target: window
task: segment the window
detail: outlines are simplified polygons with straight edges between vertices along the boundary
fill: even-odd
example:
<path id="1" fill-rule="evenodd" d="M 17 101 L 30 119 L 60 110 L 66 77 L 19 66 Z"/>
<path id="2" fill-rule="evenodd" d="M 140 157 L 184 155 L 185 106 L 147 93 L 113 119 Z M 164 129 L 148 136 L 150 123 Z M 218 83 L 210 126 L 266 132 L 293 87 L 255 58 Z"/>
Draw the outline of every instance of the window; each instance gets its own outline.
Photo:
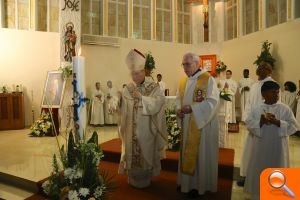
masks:
<path id="1" fill-rule="evenodd" d="M 127 5 L 126 0 L 108 0 L 108 35 L 110 36 L 127 37 Z"/>
<path id="2" fill-rule="evenodd" d="M 243 10 L 244 16 L 244 23 L 243 21 L 244 27 L 244 34 L 247 34 L 258 31 L 259 27 L 259 16 L 258 11 L 259 9 L 258 4 L 258 0 L 245 0 L 244 3 L 244 12 Z"/>
<path id="3" fill-rule="evenodd" d="M 102 4 L 102 0 L 83 0 L 85 1 L 81 1 L 81 10 L 82 14 L 81 18 L 82 34 L 102 35 L 103 33 L 103 27 L 102 18 L 103 14 L 102 10 L 103 8 Z"/>
<path id="4" fill-rule="evenodd" d="M 4 18 L 4 22 L 3 27 L 6 28 L 12 28 L 25 29 L 29 29 L 29 0 L 4 0 L 4 15 L 3 13 Z"/>
<path id="5" fill-rule="evenodd" d="M 171 13 L 172 7 L 171 0 L 156 0 L 156 40 L 171 42 L 172 40 L 172 17 L 172 11 Z"/>
<path id="6" fill-rule="evenodd" d="M 4 0 L 4 15 L 3 13 L 4 18 L 4 22 L 3 27 L 8 28 L 16 28 L 16 23 L 15 25 L 16 19 L 16 13 L 15 11 L 16 7 L 15 0 Z"/>
<path id="7" fill-rule="evenodd" d="M 47 31 L 54 32 L 59 32 L 59 5 L 60 1 L 58 0 L 48 0 L 49 2 L 49 30 Z"/>
<path id="8" fill-rule="evenodd" d="M 140 39 L 151 39 L 151 0 L 133 0 L 133 38 Z"/>
<path id="9" fill-rule="evenodd" d="M 37 7 L 37 30 L 40 31 L 47 31 L 47 0 L 38 0 L 37 3 L 38 4 Z"/>
<path id="10" fill-rule="evenodd" d="M 178 27 L 178 42 L 181 43 L 187 43 L 187 44 L 191 43 L 191 19 L 190 8 L 191 10 L 190 4 L 188 4 L 184 1 L 186 0 L 177 0 L 177 5 L 178 19 L 177 23 Z"/>
<path id="11" fill-rule="evenodd" d="M 237 0 L 227 0 L 225 7 L 225 39 L 228 40 L 232 39 L 237 37 Z"/>
<path id="12" fill-rule="evenodd" d="M 270 27 L 281 23 L 286 22 L 287 18 L 287 1 L 285 0 L 267 0 L 267 27 Z"/>
<path id="13" fill-rule="evenodd" d="M 29 29 L 29 0 L 19 0 L 17 1 L 17 5 L 18 11 L 17 10 L 18 25 L 18 29 Z"/>

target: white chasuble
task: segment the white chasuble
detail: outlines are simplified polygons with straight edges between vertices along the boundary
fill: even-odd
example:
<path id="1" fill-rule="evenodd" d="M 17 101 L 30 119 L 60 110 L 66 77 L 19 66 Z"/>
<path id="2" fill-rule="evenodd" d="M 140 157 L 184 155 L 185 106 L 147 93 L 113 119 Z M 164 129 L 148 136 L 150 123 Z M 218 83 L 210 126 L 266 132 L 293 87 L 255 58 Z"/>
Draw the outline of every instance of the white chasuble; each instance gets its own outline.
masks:
<path id="1" fill-rule="evenodd" d="M 264 102 L 263 98 L 261 94 L 261 87 L 265 81 L 275 81 L 270 77 L 268 77 L 263 80 L 261 80 L 253 84 L 250 89 L 248 102 L 245 110 L 245 114 L 246 120 L 248 115 L 251 112 L 254 107 L 263 103 Z M 241 160 L 240 173 L 241 176 L 244 177 L 246 176 L 251 154 L 253 150 L 253 135 L 249 134 L 247 134 L 244 144 L 243 152 Z"/>
<path id="2" fill-rule="evenodd" d="M 181 167 L 181 163 L 184 158 L 181 156 L 186 155 L 181 153 L 178 172 L 178 185 L 181 185 L 181 192 L 188 192 L 193 189 L 197 189 L 199 194 L 204 194 L 206 191 L 217 192 L 218 166 L 218 155 L 219 151 L 218 144 L 218 134 L 219 130 L 218 123 L 217 111 L 219 99 L 219 91 L 216 83 L 213 77 L 209 76 L 204 98 L 201 102 L 195 102 L 194 97 L 195 89 L 199 76 L 207 72 L 203 70 L 198 72 L 193 76 L 187 79 L 182 102 L 181 101 L 179 91 L 177 93 L 176 103 L 178 109 L 185 105 L 191 105 L 192 113 L 184 115 L 183 124 L 183 133 L 181 149 L 185 149 L 189 131 L 189 125 L 192 115 L 201 138 L 198 147 L 196 147 L 198 151 L 195 170 L 192 176 L 182 172 Z"/>
<path id="3" fill-rule="evenodd" d="M 104 125 L 104 101 L 105 97 L 104 93 L 100 90 L 95 90 L 92 95 L 92 100 L 91 113 L 91 117 L 90 124 L 97 125 Z"/>
<path id="4" fill-rule="evenodd" d="M 244 122 L 246 118 L 245 113 L 245 109 L 247 106 L 248 100 L 250 96 L 250 91 L 248 91 L 242 90 L 246 87 L 248 87 L 250 89 L 252 85 L 253 85 L 255 81 L 250 78 L 244 78 L 240 80 L 238 85 L 239 89 L 239 92 L 241 96 L 241 121 Z"/>
<path id="5" fill-rule="evenodd" d="M 298 127 L 299 127 L 293 114 L 290 108 L 286 105 L 279 102 L 272 105 L 262 104 L 257 106 L 250 111 L 250 113 L 246 119 L 247 128 L 249 132 L 253 137 L 252 155 L 250 159 L 249 166 L 247 173 L 245 185 L 245 191 L 253 194 L 255 198 L 259 197 L 260 174 L 264 169 L 269 168 L 284 168 L 289 167 L 289 150 L 288 137 L 297 131 Z M 280 128 L 273 124 L 269 125 L 264 124 L 261 128 L 260 125 L 260 118 L 265 112 L 275 114 L 276 119 L 280 120 Z"/>
<path id="6" fill-rule="evenodd" d="M 146 81 L 142 84 L 137 86 L 132 83 L 125 87 L 122 96 L 120 114 L 121 121 L 120 124 L 120 135 L 122 142 L 122 151 L 119 169 L 119 174 L 128 173 L 129 182 L 132 186 L 140 188 L 146 187 L 150 185 L 151 177 L 159 175 L 161 168 L 160 160 L 165 158 L 165 151 L 167 144 L 167 135 L 165 113 L 165 97 L 158 84 L 157 84 L 152 81 Z M 134 90 L 138 90 L 142 95 L 142 99 L 133 98 L 132 93 Z"/>

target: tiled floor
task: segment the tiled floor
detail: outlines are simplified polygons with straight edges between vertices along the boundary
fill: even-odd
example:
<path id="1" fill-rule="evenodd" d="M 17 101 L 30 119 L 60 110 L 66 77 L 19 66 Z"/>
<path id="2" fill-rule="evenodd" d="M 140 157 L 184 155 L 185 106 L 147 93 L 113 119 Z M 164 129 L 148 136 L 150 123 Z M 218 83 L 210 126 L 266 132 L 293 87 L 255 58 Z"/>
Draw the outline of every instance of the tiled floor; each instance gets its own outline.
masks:
<path id="1" fill-rule="evenodd" d="M 51 162 L 54 153 L 58 153 L 57 142 L 55 137 L 50 137 L 32 138 L 27 135 L 29 131 L 25 129 L 26 130 L 12 131 L 0 131 L 0 172 L 3 172 L 34 181 L 38 181 L 46 177 L 48 177 L 51 171 Z M 239 167 L 241 158 L 242 149 L 246 134 L 245 128 L 241 125 L 240 133 L 229 133 L 228 136 L 227 148 L 231 148 L 235 149 L 235 167 Z M 17 200 L 19 199 L 23 199 L 31 195 L 31 194 L 25 191 L 0 183 L 0 198 Z M 291 167 L 300 167 L 300 137 L 290 137 L 290 153 Z M 87 132 L 89 136 L 95 130 L 97 129 L 100 143 L 116 138 L 118 135 L 116 127 L 95 128 L 89 127 Z M 244 194 L 242 189 L 236 186 L 235 181 L 234 183 L 232 196 L 232 200 L 244 200 L 250 198 Z M 62 145 L 65 141 L 64 136 L 59 136 L 57 141 Z"/>

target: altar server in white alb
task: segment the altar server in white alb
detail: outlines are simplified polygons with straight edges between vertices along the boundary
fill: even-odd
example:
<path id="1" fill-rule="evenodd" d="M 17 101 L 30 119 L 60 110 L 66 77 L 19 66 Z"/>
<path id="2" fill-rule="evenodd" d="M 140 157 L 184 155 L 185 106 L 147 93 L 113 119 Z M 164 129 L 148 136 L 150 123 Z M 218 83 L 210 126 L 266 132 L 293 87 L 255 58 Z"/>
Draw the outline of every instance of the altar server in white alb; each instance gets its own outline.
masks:
<path id="1" fill-rule="evenodd" d="M 117 121 L 116 110 L 119 103 L 119 95 L 118 90 L 114 87 L 113 86 L 112 81 L 107 81 L 107 90 L 105 96 L 105 124 L 108 125 L 113 125 L 117 123 Z"/>
<path id="2" fill-rule="evenodd" d="M 167 136 L 165 112 L 165 97 L 158 84 L 151 79 L 145 79 L 145 58 L 143 54 L 137 50 L 131 50 L 127 56 L 126 62 L 131 74 L 133 82 L 125 86 L 122 95 L 120 114 L 121 119 L 120 128 L 120 135 L 122 142 L 122 151 L 119 169 L 119 174 L 127 173 L 129 184 L 137 188 L 144 188 L 150 185 L 152 177 L 159 175 L 161 168 L 160 162 L 165 156 L 165 151 L 167 144 Z"/>
<path id="3" fill-rule="evenodd" d="M 297 92 L 296 94 L 297 89 L 296 84 L 290 81 L 288 81 L 284 83 L 284 91 L 282 91 L 281 95 L 281 99 L 282 103 L 283 103 L 289 106 L 295 115 L 296 111 L 297 103 Z"/>
<path id="4" fill-rule="evenodd" d="M 226 73 L 225 87 L 227 88 L 229 92 L 232 96 L 231 97 L 231 101 L 229 101 L 227 102 L 228 106 L 228 113 L 229 123 L 236 123 L 236 119 L 235 104 L 235 95 L 237 91 L 237 86 L 238 88 L 237 82 L 232 79 L 232 72 L 231 70 L 227 70 Z"/>
<path id="5" fill-rule="evenodd" d="M 93 91 L 92 96 L 92 100 L 91 115 L 91 119 L 90 124 L 98 126 L 104 126 L 104 102 L 105 96 L 100 87 L 100 82 L 97 82 L 96 85 L 96 89 Z"/>
<path id="6" fill-rule="evenodd" d="M 239 81 L 238 85 L 239 89 L 239 92 L 241 96 L 241 121 L 244 122 L 245 122 L 246 115 L 245 114 L 245 109 L 247 105 L 249 98 L 250 92 L 250 88 L 254 83 L 255 81 L 253 79 L 249 78 L 249 69 L 244 69 L 243 72 L 243 78 Z"/>
<path id="7" fill-rule="evenodd" d="M 177 115 L 179 119 L 179 123 L 183 129 L 182 142 L 178 173 L 178 185 L 182 193 L 188 193 L 188 198 L 197 198 L 197 196 L 204 194 L 206 191 L 217 192 L 218 166 L 218 154 L 219 150 L 218 145 L 218 134 L 219 130 L 218 123 L 217 111 L 219 100 L 219 90 L 214 78 L 207 72 L 199 69 L 199 56 L 189 53 L 184 56 L 182 62 L 183 69 L 186 75 L 180 82 L 180 85 L 177 94 L 176 105 L 177 103 Z"/>
<path id="8" fill-rule="evenodd" d="M 245 112 L 246 117 L 246 119 L 248 115 L 256 105 L 259 105 L 263 103 L 263 98 L 261 94 L 261 87 L 265 81 L 274 81 L 271 77 L 272 72 L 273 68 L 272 67 L 269 63 L 263 62 L 257 67 L 256 73 L 258 77 L 258 82 L 255 83 L 251 86 L 250 91 L 249 97 L 247 105 Z M 243 150 L 241 161 L 240 174 L 243 178 L 236 183 L 240 186 L 244 186 L 245 178 L 246 177 L 249 163 L 251 155 L 253 151 L 253 135 L 251 134 L 247 134 L 244 145 Z"/>
<path id="9" fill-rule="evenodd" d="M 254 199 L 259 199 L 260 175 L 263 170 L 267 168 L 285 168 L 289 167 L 289 150 L 288 137 L 296 132 L 299 127 L 292 111 L 288 106 L 278 101 L 279 99 L 279 85 L 273 81 L 268 81 L 263 83 L 261 90 L 262 95 L 264 99 L 264 103 L 255 106 L 250 112 L 246 119 L 246 125 L 249 132 L 253 137 L 253 147 L 248 170 L 247 173 L 245 187 L 245 191 L 251 193 Z"/>

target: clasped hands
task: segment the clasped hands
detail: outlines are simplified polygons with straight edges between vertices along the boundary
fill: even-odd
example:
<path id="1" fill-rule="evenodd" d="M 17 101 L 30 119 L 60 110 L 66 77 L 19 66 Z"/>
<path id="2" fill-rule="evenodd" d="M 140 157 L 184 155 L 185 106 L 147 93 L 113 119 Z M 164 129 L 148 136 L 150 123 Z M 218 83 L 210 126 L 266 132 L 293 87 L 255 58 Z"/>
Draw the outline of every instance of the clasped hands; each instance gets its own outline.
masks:
<path id="1" fill-rule="evenodd" d="M 280 120 L 277 119 L 274 114 L 270 113 L 265 113 L 267 114 L 262 114 L 260 120 L 260 127 L 262 127 L 265 123 L 265 125 L 269 125 L 273 124 L 279 127 L 280 127 Z"/>
<path id="2" fill-rule="evenodd" d="M 184 118 L 185 113 L 186 114 L 188 114 L 192 113 L 192 109 L 190 105 L 186 105 L 182 107 L 182 108 L 177 110 L 177 117 L 182 118 L 180 119 Z"/>
<path id="3" fill-rule="evenodd" d="M 136 98 L 140 99 L 142 96 L 142 95 L 138 90 L 134 90 L 132 93 L 132 95 L 135 99 Z"/>

